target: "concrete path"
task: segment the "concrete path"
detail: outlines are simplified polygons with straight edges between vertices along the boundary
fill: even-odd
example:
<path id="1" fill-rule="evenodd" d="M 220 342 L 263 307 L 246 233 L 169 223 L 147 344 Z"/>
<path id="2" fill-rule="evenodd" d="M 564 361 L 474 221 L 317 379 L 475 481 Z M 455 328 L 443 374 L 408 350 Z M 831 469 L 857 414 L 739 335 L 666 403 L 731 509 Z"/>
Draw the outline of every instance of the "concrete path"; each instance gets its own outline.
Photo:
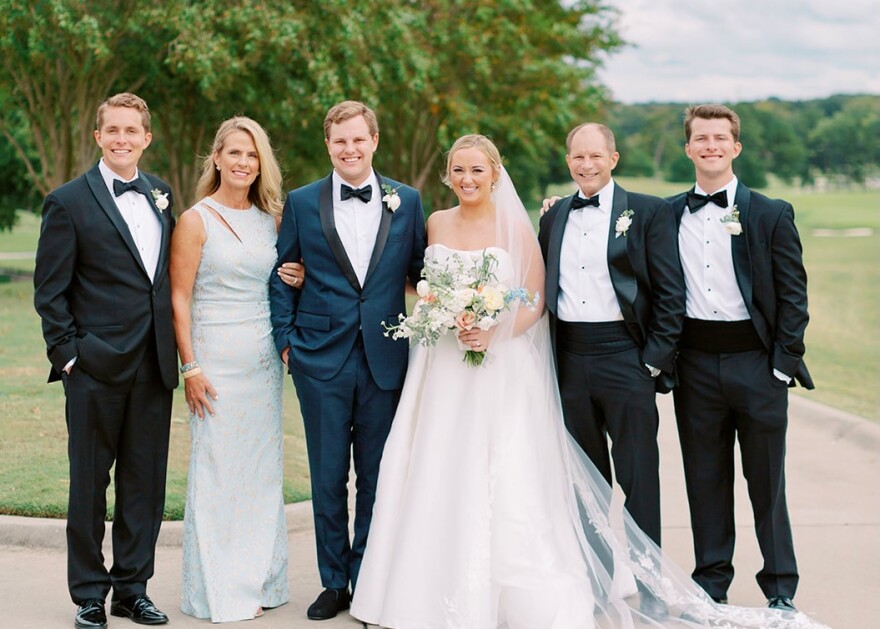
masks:
<path id="1" fill-rule="evenodd" d="M 787 463 L 788 495 L 802 582 L 796 600 L 799 608 L 837 629 L 867 629 L 880 626 L 880 433 L 879 425 L 792 395 Z M 0 627 L 20 629 L 71 629 L 74 610 L 67 593 L 63 522 L 0 516 Z M 359 629 L 360 625 L 346 614 L 330 621 L 315 623 L 305 619 L 306 607 L 320 591 L 316 568 L 309 502 L 288 507 L 291 602 L 246 625 L 266 629 Z M 660 396 L 664 548 L 688 572 L 692 566 L 692 550 L 685 490 L 670 396 Z M 170 615 L 172 628 L 208 627 L 209 623 L 184 616 L 179 610 L 181 570 L 180 522 L 163 525 L 155 576 L 149 583 L 149 593 L 160 608 Z M 735 559 L 737 575 L 730 592 L 731 603 L 757 606 L 765 604 L 753 576 L 762 565 L 754 534 L 750 508 L 741 472 L 737 487 L 738 542 Z M 111 629 L 135 627 L 130 621 L 110 617 Z"/>

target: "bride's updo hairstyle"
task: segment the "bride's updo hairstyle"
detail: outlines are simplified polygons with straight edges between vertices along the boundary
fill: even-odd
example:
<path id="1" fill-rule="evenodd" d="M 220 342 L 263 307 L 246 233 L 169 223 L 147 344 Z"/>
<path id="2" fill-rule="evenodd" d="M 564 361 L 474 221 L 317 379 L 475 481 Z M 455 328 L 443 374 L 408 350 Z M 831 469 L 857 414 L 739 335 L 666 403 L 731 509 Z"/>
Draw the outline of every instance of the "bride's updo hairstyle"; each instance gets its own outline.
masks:
<path id="1" fill-rule="evenodd" d="M 447 153 L 446 166 L 445 172 L 441 176 L 442 183 L 451 188 L 450 173 L 452 157 L 459 150 L 469 148 L 476 148 L 483 152 L 489 160 L 493 168 L 493 173 L 497 179 L 500 174 L 502 166 L 502 159 L 499 150 L 489 138 L 483 135 L 477 134 L 468 134 L 457 139 Z"/>

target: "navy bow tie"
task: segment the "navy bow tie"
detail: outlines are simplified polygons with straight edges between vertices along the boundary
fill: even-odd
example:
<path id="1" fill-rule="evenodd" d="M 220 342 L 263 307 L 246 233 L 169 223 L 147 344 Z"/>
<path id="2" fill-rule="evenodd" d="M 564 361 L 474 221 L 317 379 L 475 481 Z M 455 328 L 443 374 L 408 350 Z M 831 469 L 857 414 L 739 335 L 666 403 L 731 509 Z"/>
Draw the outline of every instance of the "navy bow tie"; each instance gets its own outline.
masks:
<path id="1" fill-rule="evenodd" d="M 578 210 L 588 206 L 599 207 L 599 196 L 598 194 L 588 198 L 585 198 L 579 195 L 575 195 L 572 200 L 571 207 L 572 210 Z"/>
<path id="2" fill-rule="evenodd" d="M 113 180 L 113 188 L 115 196 L 120 196 L 126 192 L 131 191 L 137 192 L 143 194 L 145 194 L 140 185 L 140 179 L 136 177 L 136 179 L 126 182 L 116 179 Z"/>
<path id="3" fill-rule="evenodd" d="M 710 202 L 713 202 L 721 208 L 727 208 L 728 204 L 726 190 L 722 190 L 710 195 L 701 195 L 692 190 L 687 193 L 687 204 L 691 213 L 696 212 Z"/>
<path id="4" fill-rule="evenodd" d="M 360 199 L 362 202 L 367 203 L 372 199 L 372 186 L 368 185 L 361 188 L 353 188 L 345 184 L 341 184 L 341 200 L 346 200 L 354 197 Z"/>

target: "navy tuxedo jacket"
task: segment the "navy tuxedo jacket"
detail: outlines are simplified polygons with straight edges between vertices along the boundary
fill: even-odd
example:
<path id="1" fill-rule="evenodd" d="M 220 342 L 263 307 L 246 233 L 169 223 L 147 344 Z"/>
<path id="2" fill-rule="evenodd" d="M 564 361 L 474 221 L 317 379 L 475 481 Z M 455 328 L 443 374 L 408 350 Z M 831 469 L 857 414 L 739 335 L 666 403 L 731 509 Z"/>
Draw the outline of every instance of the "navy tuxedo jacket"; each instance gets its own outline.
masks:
<path id="1" fill-rule="evenodd" d="M 88 172 L 53 191 L 45 198 L 34 276 L 36 309 L 40 316 L 49 359 L 52 365 L 49 381 L 59 380 L 62 368 L 76 355 L 75 370 L 81 369 L 99 381 L 114 385 L 132 381 L 150 342 L 155 343 L 163 385 L 172 389 L 178 385 L 176 346 L 172 320 L 168 267 L 171 235 L 174 225 L 172 203 L 160 212 L 151 194 L 145 194 L 162 227 L 160 255 L 152 283 L 144 266 L 128 227 L 104 181 L 97 164 Z M 169 186 L 163 180 L 140 171 L 149 190 L 158 189 L 172 199 Z"/>
<path id="2" fill-rule="evenodd" d="M 377 237 L 363 286 L 359 282 L 335 227 L 331 175 L 288 193 L 277 243 L 278 263 L 302 261 L 308 272 L 302 290 L 289 287 L 274 274 L 270 281 L 270 301 L 274 339 L 278 352 L 290 346 L 288 362 L 317 380 L 329 380 L 339 373 L 360 332 L 370 370 L 379 388 L 389 390 L 401 388 L 407 367 L 408 344 L 385 336 L 382 323 L 397 324 L 399 314 L 406 312 L 405 291 L 407 278 L 415 286 L 420 279 L 426 244 L 424 214 L 419 193 L 414 189 L 375 173 L 380 183 L 396 188 L 401 200 L 399 208 L 392 212 L 384 203 Z"/>
<path id="3" fill-rule="evenodd" d="M 608 267 L 619 306 L 630 333 L 642 350 L 642 361 L 660 369 L 667 375 L 672 374 L 677 345 L 682 330 L 685 307 L 684 283 L 678 252 L 676 226 L 671 206 L 661 198 L 628 192 L 615 183 L 610 221 L 608 248 Z M 545 293 L 547 305 L 554 321 L 558 300 L 561 246 L 573 196 L 560 199 L 541 219 L 539 238 L 546 263 Z M 632 222 L 626 234 L 616 237 L 615 225 L 622 212 L 633 209 Z M 658 390 L 668 390 L 672 379 L 664 378 L 664 383 L 658 382 Z"/>
<path id="4" fill-rule="evenodd" d="M 743 230 L 740 235 L 732 236 L 732 256 L 737 283 L 753 324 L 770 356 L 772 368 L 791 376 L 807 389 L 815 388 L 803 359 L 805 351 L 804 334 L 809 318 L 807 308 L 807 279 L 802 257 L 802 249 L 791 204 L 782 200 L 774 200 L 751 190 L 739 182 L 734 201 Z M 686 192 L 669 198 L 675 212 L 676 220 L 679 224 L 687 202 Z"/>

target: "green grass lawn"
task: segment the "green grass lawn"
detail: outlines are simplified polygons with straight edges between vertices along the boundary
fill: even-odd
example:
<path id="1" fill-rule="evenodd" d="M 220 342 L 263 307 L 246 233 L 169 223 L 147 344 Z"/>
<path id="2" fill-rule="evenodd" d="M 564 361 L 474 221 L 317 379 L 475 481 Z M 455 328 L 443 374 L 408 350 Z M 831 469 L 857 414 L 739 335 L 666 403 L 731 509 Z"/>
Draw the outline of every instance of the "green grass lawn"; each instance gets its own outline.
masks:
<path id="1" fill-rule="evenodd" d="M 814 392 L 795 392 L 876 421 L 880 419 L 880 223 L 880 192 L 844 191 L 818 194 L 777 186 L 764 192 L 793 202 L 803 243 L 809 280 L 811 322 L 807 334 L 807 361 L 817 386 Z M 28 282 L 0 283 L 0 422 L 3 437 L 0 441 L 0 513 L 61 516 L 66 513 L 67 489 L 66 432 L 63 411 L 64 400 L 60 384 L 46 385 L 48 368 L 38 320 L 32 305 L 32 285 Z M 300 415 L 292 384 L 285 383 L 284 418 L 285 442 L 285 496 L 287 501 L 306 499 L 309 493 L 308 469 Z M 188 415 L 180 389 L 175 396 L 172 424 L 166 517 L 181 518 L 183 510 L 189 449 Z M 14 231 L 0 233 L 0 252 L 34 251 L 40 218 L 23 213 Z M 619 181 L 630 190 L 666 196 L 682 190 L 684 186 L 644 179 Z M 816 235 L 815 230 L 828 229 L 837 230 L 867 227 L 873 231 L 869 237 L 831 237 Z M 32 271 L 33 260 L 0 261 L 0 267 Z M 571 188 L 561 185 L 553 190 L 566 195 Z"/>
<path id="2" fill-rule="evenodd" d="M 39 319 L 33 309 L 33 289 L 29 282 L 0 283 L 0 424 L 2 431 L 0 442 L 0 513 L 54 517 L 64 517 L 67 509 L 68 474 L 66 449 L 67 437 L 64 415 L 64 398 L 60 383 L 46 384 L 49 368 L 41 336 Z M 301 417 L 292 384 L 288 379 L 285 383 L 284 413 L 285 453 L 284 461 L 285 501 L 290 502 L 309 499 L 309 479 Z M 185 499 L 190 442 L 188 413 L 181 388 L 175 394 L 172 421 L 165 518 L 182 519 Z M 0 251 L 4 251 L 3 242 L 8 233 L 0 236 Z M 108 499 L 112 510 L 112 486 Z"/>

